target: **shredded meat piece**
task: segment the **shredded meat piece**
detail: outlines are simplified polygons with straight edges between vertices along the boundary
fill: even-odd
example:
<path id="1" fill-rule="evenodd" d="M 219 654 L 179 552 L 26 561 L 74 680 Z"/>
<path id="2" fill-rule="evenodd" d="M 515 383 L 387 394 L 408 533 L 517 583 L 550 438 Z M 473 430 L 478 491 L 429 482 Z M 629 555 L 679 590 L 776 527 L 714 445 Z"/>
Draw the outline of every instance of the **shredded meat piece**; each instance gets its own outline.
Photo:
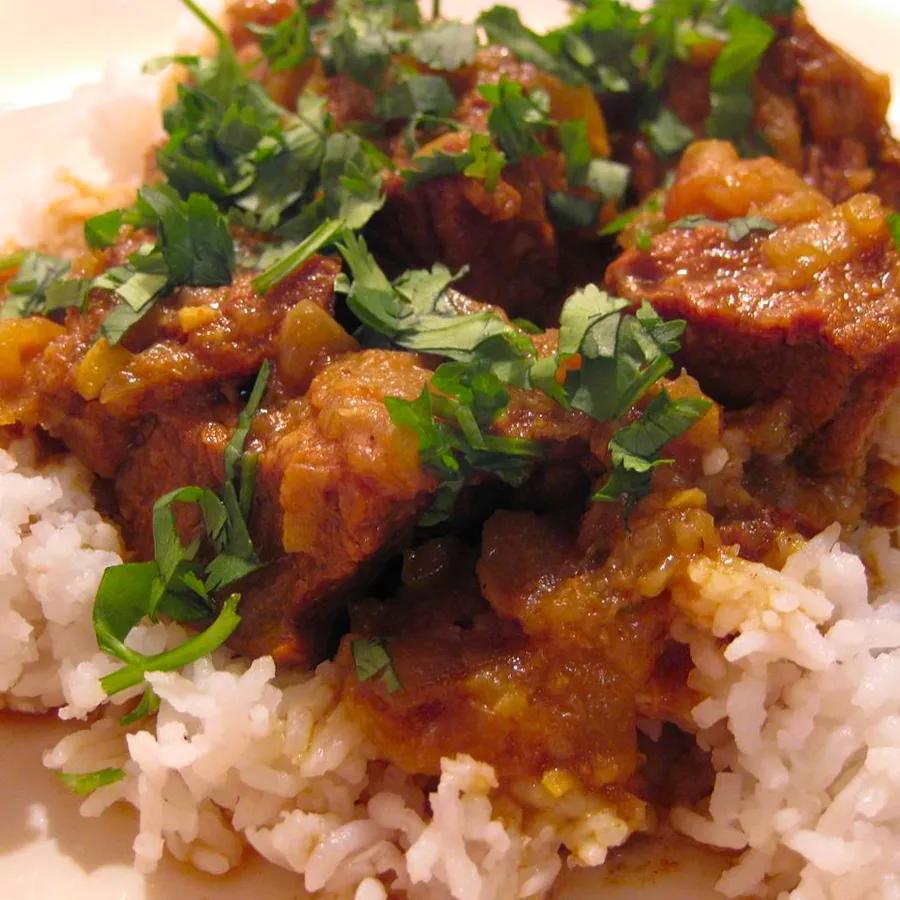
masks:
<path id="1" fill-rule="evenodd" d="M 900 380 L 900 260 L 885 223 L 885 211 L 876 197 L 862 194 L 834 207 L 782 165 L 768 158 L 742 162 L 727 144 L 706 141 L 686 150 L 665 209 L 669 222 L 692 213 L 722 218 L 759 213 L 785 225 L 770 235 L 756 233 L 736 243 L 720 227 L 671 228 L 654 238 L 650 251 L 628 250 L 607 270 L 607 283 L 614 292 L 638 302 L 647 298 L 663 316 L 688 320 L 680 358 L 708 394 L 732 407 L 786 397 L 791 407 L 791 424 L 811 466 L 821 472 L 856 471 L 863 465 L 876 423 Z"/>

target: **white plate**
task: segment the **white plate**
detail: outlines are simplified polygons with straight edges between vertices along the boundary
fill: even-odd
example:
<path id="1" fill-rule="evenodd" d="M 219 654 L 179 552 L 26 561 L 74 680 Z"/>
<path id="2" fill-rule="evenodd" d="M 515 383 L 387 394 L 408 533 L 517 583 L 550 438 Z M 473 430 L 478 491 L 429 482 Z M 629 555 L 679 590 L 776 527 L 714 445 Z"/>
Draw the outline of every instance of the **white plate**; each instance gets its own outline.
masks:
<path id="1" fill-rule="evenodd" d="M 138 178 L 145 148 L 154 137 L 138 107 L 154 104 L 159 89 L 152 81 L 125 102 L 117 100 L 115 84 L 130 84 L 141 62 L 197 38 L 199 32 L 175 0 L 0 0 L 0 204 L 0 244 L 14 237 L 25 240 L 57 170 L 63 166 L 88 178 Z M 65 733 L 66 726 L 55 720 L 2 716 L 0 728 L 0 896 L 14 900 L 41 900 L 58 897 L 70 900 L 226 900 L 290 900 L 304 896 L 300 879 L 252 857 L 237 871 L 224 878 L 205 877 L 167 857 L 157 874 L 144 878 L 129 866 L 136 818 L 130 810 L 114 809 L 97 821 L 79 818 L 76 802 L 41 765 L 41 754 Z M 684 843 L 664 847 L 638 841 L 608 871 L 571 873 L 558 893 L 559 900 L 587 900 L 590 896 L 614 900 L 708 900 L 723 859 Z M 813 22 L 829 37 L 900 83 L 900 58 L 895 50 L 900 34 L 900 6 L 896 0 L 810 0 L 807 4 Z M 517 5 L 533 25 L 551 24 L 564 10 L 557 0 L 521 0 Z M 443 6 L 449 15 L 470 15 L 483 5 L 475 0 L 448 1 Z M 92 126 L 84 108 L 101 112 L 101 128 Z M 892 122 L 900 123 L 900 102 L 892 105 Z M 121 140 L 123 132 L 135 140 Z"/>

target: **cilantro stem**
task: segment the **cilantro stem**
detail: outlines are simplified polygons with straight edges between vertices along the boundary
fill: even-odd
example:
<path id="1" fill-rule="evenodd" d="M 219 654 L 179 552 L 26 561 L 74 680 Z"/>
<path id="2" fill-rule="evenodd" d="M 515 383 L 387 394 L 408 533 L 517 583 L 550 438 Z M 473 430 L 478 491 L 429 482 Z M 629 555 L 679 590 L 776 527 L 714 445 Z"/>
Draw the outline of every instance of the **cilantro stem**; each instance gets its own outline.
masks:
<path id="1" fill-rule="evenodd" d="M 79 796 L 87 796 L 99 788 L 123 780 L 126 773 L 120 768 L 109 767 L 104 769 L 83 773 L 56 772 L 57 776 L 70 791 Z"/>
<path id="2" fill-rule="evenodd" d="M 173 649 L 151 657 L 142 657 L 134 662 L 102 678 L 100 683 L 107 696 L 111 696 L 121 691 L 139 684 L 149 671 L 168 671 L 180 668 L 209 654 L 223 644 L 236 628 L 240 621 L 240 617 L 236 611 L 241 595 L 234 593 L 226 599 L 218 616 L 207 629 Z"/>
<path id="3" fill-rule="evenodd" d="M 184 6 L 210 30 L 222 46 L 227 46 L 229 42 L 223 29 L 193 0 L 181 0 Z"/>
<path id="4" fill-rule="evenodd" d="M 265 294 L 293 272 L 319 249 L 330 242 L 341 230 L 345 226 L 342 219 L 327 219 L 293 249 L 283 256 L 271 266 L 255 278 L 252 283 L 255 290 L 261 294 Z"/>

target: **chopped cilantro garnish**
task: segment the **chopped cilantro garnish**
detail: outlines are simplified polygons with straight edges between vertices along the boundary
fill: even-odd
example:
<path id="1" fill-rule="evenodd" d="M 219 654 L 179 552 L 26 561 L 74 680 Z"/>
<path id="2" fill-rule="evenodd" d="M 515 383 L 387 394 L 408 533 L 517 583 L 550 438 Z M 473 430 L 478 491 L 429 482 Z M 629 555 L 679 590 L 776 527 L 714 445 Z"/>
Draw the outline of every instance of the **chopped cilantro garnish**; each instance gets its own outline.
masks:
<path id="1" fill-rule="evenodd" d="M 740 142 L 747 134 L 753 120 L 754 106 L 751 83 L 763 55 L 775 37 L 775 30 L 760 17 L 735 6 L 726 13 L 725 22 L 729 35 L 728 42 L 715 61 L 710 76 L 710 96 L 711 110 L 706 122 L 706 130 L 710 136 Z"/>
<path id="2" fill-rule="evenodd" d="M 477 48 L 477 37 L 475 25 L 453 21 L 434 21 L 423 27 L 411 40 L 410 48 L 414 56 L 422 63 L 432 69 L 452 71 L 472 62 Z"/>
<path id="3" fill-rule="evenodd" d="M 586 123 L 582 120 L 569 120 L 560 122 L 557 127 L 558 138 L 565 157 L 567 180 L 571 186 L 586 187 L 604 199 L 621 199 L 627 187 L 629 175 L 629 166 L 602 158 L 594 157 L 588 137 Z"/>
<path id="4" fill-rule="evenodd" d="M 47 290 L 69 271 L 69 262 L 37 251 L 27 251 L 13 263 L 18 267 L 15 277 L 6 285 L 7 295 L 0 314 L 0 319 L 22 318 L 49 312 Z"/>
<path id="5" fill-rule="evenodd" d="M 358 237 L 348 233 L 339 248 L 353 276 L 347 295 L 347 305 L 363 324 L 402 347 L 418 352 L 436 354 L 461 362 L 484 361 L 506 383 L 525 385 L 529 360 L 536 355 L 532 342 L 492 310 L 461 316 L 447 298 L 447 289 L 461 273 L 455 275 L 439 263 L 430 270 L 409 270 L 391 283 Z"/>
<path id="6" fill-rule="evenodd" d="M 379 676 L 389 693 L 395 693 L 403 688 L 394 669 L 390 655 L 383 639 L 379 638 L 352 639 L 351 649 L 356 675 L 359 681 L 364 682 Z"/>
<path id="7" fill-rule="evenodd" d="M 233 242 L 223 215 L 206 195 L 191 194 L 184 200 L 168 185 L 141 189 L 138 196 L 137 214 L 158 232 L 157 246 L 144 248 L 131 255 L 127 265 L 112 267 L 90 282 L 90 288 L 102 288 L 112 291 L 120 302 L 106 316 L 101 326 L 102 333 L 111 344 L 116 344 L 128 329 L 146 314 L 166 290 L 181 284 L 214 286 L 230 283 L 234 263 Z"/>
<path id="8" fill-rule="evenodd" d="M 419 522 L 425 526 L 438 523 L 448 516 L 466 480 L 478 472 L 490 473 L 513 485 L 521 484 L 530 474 L 533 461 L 544 453 L 540 443 L 523 439 L 498 437 L 483 432 L 505 409 L 510 399 L 505 384 L 493 370 L 490 358 L 466 363 L 444 363 L 435 370 L 430 383 L 415 401 L 394 397 L 386 398 L 385 403 L 395 424 L 412 430 L 418 438 L 421 462 L 440 476 L 440 483 L 432 504 Z"/>
<path id="9" fill-rule="evenodd" d="M 558 123 L 557 136 L 566 161 L 566 175 L 570 186 L 574 188 L 586 188 L 598 196 L 593 197 L 556 191 L 548 195 L 548 204 L 555 223 L 560 227 L 577 228 L 588 228 L 595 225 L 603 201 L 621 199 L 627 188 L 630 171 L 628 166 L 606 159 L 593 156 L 585 122 L 581 120 L 569 120 Z"/>
<path id="10" fill-rule="evenodd" d="M 301 242 L 282 256 L 253 280 L 253 287 L 261 294 L 265 293 L 293 272 L 316 252 L 334 239 L 344 226 L 344 221 L 337 219 L 329 219 L 324 222 Z"/>
<path id="11" fill-rule="evenodd" d="M 255 472 L 255 457 L 243 451 L 252 419 L 259 407 L 268 378 L 269 364 L 264 362 L 224 456 L 225 479 L 221 492 L 195 486 L 181 487 L 157 499 L 153 511 L 154 561 L 127 563 L 105 569 L 99 586 L 93 610 L 94 629 L 100 649 L 122 660 L 125 665 L 100 681 L 108 696 L 140 683 L 147 671 L 164 671 L 179 668 L 212 652 L 226 640 L 241 621 L 236 611 L 240 596 L 231 593 L 217 613 L 213 594 L 261 568 L 247 527 Z M 161 612 L 177 621 L 197 621 L 216 615 L 210 627 L 170 650 L 149 658 L 131 649 L 125 643 L 129 631 L 145 617 L 155 621 Z M 196 504 L 202 516 L 206 541 L 217 552 L 205 566 L 197 558 L 202 545 L 199 538 L 184 546 L 178 533 L 173 512 L 174 503 Z M 152 709 L 154 700 L 150 691 L 145 692 L 141 709 Z"/>
<path id="12" fill-rule="evenodd" d="M 778 227 L 776 223 L 762 216 L 756 216 L 736 217 L 723 221 L 712 219 L 703 215 L 693 215 L 683 217 L 671 223 L 670 228 L 692 229 L 700 226 L 726 227 L 728 239 L 737 243 L 749 236 L 753 231 L 772 232 Z"/>
<path id="13" fill-rule="evenodd" d="M 100 683 L 105 693 L 110 696 L 140 684 L 147 672 L 176 670 L 209 655 L 227 640 L 241 622 L 236 610 L 241 595 L 234 593 L 226 599 L 214 621 L 203 631 L 188 639 L 175 648 L 153 656 L 146 656 L 126 648 L 119 635 L 112 635 L 116 640 L 118 650 L 125 649 L 128 657 L 110 649 L 113 644 L 108 634 L 106 643 L 101 645 L 102 649 L 120 657 L 127 664 L 114 672 L 101 678 Z"/>
<path id="14" fill-rule="evenodd" d="M 495 6 L 479 15 L 478 23 L 485 31 L 491 42 L 507 47 L 522 61 L 529 62 L 547 72 L 572 82 L 579 82 L 583 80 L 576 66 L 569 63 L 565 57 L 548 49 L 546 39 L 524 26 L 516 10 L 506 6 Z"/>
<path id="15" fill-rule="evenodd" d="M 663 106 L 659 110 L 655 117 L 644 125 L 643 130 L 649 139 L 653 148 L 659 155 L 667 157 L 676 155 L 695 139 L 694 131 L 688 126 L 671 110 Z"/>
<path id="16" fill-rule="evenodd" d="M 712 404 L 703 398 L 684 398 L 673 401 L 663 389 L 652 400 L 637 420 L 619 429 L 609 443 L 613 471 L 602 487 L 593 495 L 593 499 L 608 502 L 624 498 L 626 515 L 638 500 L 649 492 L 653 469 L 672 462 L 659 456 L 666 444 L 683 433 L 702 417 Z"/>
<path id="17" fill-rule="evenodd" d="M 77 773 L 57 772 L 56 774 L 68 790 L 79 796 L 87 796 L 99 788 L 123 780 L 125 776 L 125 771 L 119 768 L 111 767 L 85 773 Z"/>
<path id="18" fill-rule="evenodd" d="M 475 133 L 470 136 L 468 148 L 460 153 L 447 153 L 440 151 L 415 157 L 413 161 L 414 167 L 400 171 L 405 185 L 409 191 L 429 180 L 461 174 L 484 181 L 486 187 L 490 192 L 495 189 L 506 162 L 506 155 L 496 148 L 488 135 Z"/>
<path id="19" fill-rule="evenodd" d="M 549 193 L 547 197 L 547 205 L 553 222 L 558 228 L 579 229 L 587 229 L 596 225 L 598 215 L 600 210 L 601 202 L 597 199 L 570 194 L 559 191 Z"/>
<path id="20" fill-rule="evenodd" d="M 375 114 L 384 120 L 403 119 L 410 119 L 423 114 L 442 116 L 449 116 L 456 107 L 456 99 L 445 79 L 434 75 L 410 75 L 379 95 L 375 105 Z"/>
<path id="21" fill-rule="evenodd" d="M 285 19 L 272 26 L 249 25 L 250 29 L 259 39 L 261 51 L 273 72 L 280 72 L 299 65 L 312 54 L 313 48 L 310 36 L 309 21 L 303 8 L 299 4 L 297 8 Z"/>
<path id="22" fill-rule="evenodd" d="M 324 39 L 321 45 L 323 58 L 330 73 L 347 74 L 355 80 L 370 87 L 377 87 L 390 63 L 392 51 L 401 49 L 406 40 L 406 36 L 395 31 L 396 17 L 390 4 L 367 4 L 356 9 L 342 9 L 327 25 L 323 30 Z"/>
<path id="23" fill-rule="evenodd" d="M 488 127 L 492 137 L 512 164 L 527 156 L 540 156 L 545 150 L 539 139 L 551 124 L 549 117 L 549 99 L 541 90 L 534 89 L 527 93 L 522 84 L 504 78 L 496 84 L 480 85 L 479 92 L 492 106 L 488 119 Z"/>
<path id="24" fill-rule="evenodd" d="M 506 162 L 506 157 L 504 153 L 496 148 L 488 135 L 476 134 L 471 134 L 467 156 L 471 156 L 471 160 L 462 170 L 463 174 L 469 177 L 482 180 L 487 190 L 493 192 L 495 189 Z"/>
<path id="25" fill-rule="evenodd" d="M 572 406 L 601 421 L 615 419 L 628 410 L 673 365 L 668 354 L 678 347 L 677 339 L 685 327 L 681 321 L 663 322 L 646 303 L 634 315 L 626 314 L 629 303 L 590 285 L 570 296 L 560 313 L 559 352 L 562 361 L 580 352 L 581 367 L 567 374 L 565 389 Z"/>
<path id="26" fill-rule="evenodd" d="M 8 295 L 2 311 L 3 319 L 50 313 L 66 307 L 83 307 L 91 290 L 101 288 L 113 292 L 119 303 L 109 311 L 100 329 L 111 345 L 117 343 L 128 328 L 145 315 L 165 290 L 179 284 L 202 285 L 229 284 L 234 263 L 233 243 L 224 218 L 208 197 L 192 193 L 185 201 L 169 186 L 143 188 L 133 211 L 116 210 L 89 220 L 85 227 L 86 240 L 94 246 L 105 246 L 114 241 L 123 222 L 139 222 L 158 231 L 158 243 L 140 249 L 131 255 L 126 265 L 112 267 L 93 279 L 66 279 L 69 263 L 31 250 L 22 257 L 16 276 L 7 286 Z"/>
<path id="27" fill-rule="evenodd" d="M 602 422 L 617 419 L 630 409 L 672 365 L 670 354 L 676 351 L 685 322 L 662 320 L 647 303 L 632 313 L 628 302 L 590 286 L 574 293 L 563 306 L 557 354 L 540 360 L 531 338 L 491 310 L 466 315 L 458 313 L 446 294 L 455 277 L 443 266 L 408 272 L 391 282 L 379 267 L 359 237 L 349 234 L 339 247 L 354 280 L 340 286 L 347 294 L 348 307 L 364 325 L 406 349 L 447 357 L 455 362 L 441 365 L 418 399 L 386 398 L 386 404 L 395 423 L 416 433 L 422 462 L 441 478 L 434 504 L 422 521 L 431 525 L 447 517 L 463 485 L 475 472 L 490 472 L 511 483 L 521 483 L 541 453 L 540 444 L 493 436 L 486 431 L 509 403 L 508 385 L 539 389 L 565 407 L 573 407 Z M 576 355 L 580 357 L 579 367 L 565 366 L 566 379 L 559 385 L 556 374 Z M 642 495 L 639 484 L 628 489 L 635 502 Z"/>
<path id="28" fill-rule="evenodd" d="M 139 200 L 151 209 L 158 225 L 160 251 L 166 267 L 169 282 L 174 285 L 193 285 L 216 286 L 230 283 L 234 260 L 233 244 L 226 221 L 210 198 L 202 194 L 191 194 L 183 201 L 172 187 L 164 186 L 143 188 Z"/>
<path id="29" fill-rule="evenodd" d="M 84 236 L 87 244 L 93 248 L 102 248 L 110 246 L 115 243 L 124 220 L 123 210 L 112 210 L 93 217 L 84 222 Z"/>

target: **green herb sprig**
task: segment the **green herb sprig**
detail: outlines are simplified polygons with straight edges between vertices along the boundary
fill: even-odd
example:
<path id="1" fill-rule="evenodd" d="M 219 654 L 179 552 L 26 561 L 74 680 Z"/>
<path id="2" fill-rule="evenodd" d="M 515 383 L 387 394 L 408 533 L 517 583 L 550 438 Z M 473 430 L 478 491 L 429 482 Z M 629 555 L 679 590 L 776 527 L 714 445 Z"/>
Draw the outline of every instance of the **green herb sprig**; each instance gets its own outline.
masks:
<path id="1" fill-rule="evenodd" d="M 90 772 L 78 773 L 56 772 L 57 776 L 69 791 L 78 796 L 87 796 L 101 787 L 116 783 L 124 779 L 126 773 L 121 768 L 109 767 Z"/>
<path id="2" fill-rule="evenodd" d="M 380 638 L 369 638 L 351 640 L 351 652 L 357 678 L 361 683 L 379 677 L 388 692 L 392 694 L 402 690 L 402 685 L 394 668 L 393 663 L 384 639 Z"/>
<path id="3" fill-rule="evenodd" d="M 264 361 L 224 455 L 225 480 L 220 492 L 196 486 L 181 487 L 160 497 L 153 506 L 154 561 L 126 563 L 104 570 L 92 610 L 94 629 L 100 649 L 124 662 L 124 666 L 101 679 L 103 690 L 110 696 L 141 683 L 147 671 L 170 671 L 207 655 L 225 642 L 241 621 L 236 609 L 241 595 L 232 592 L 217 611 L 213 595 L 262 567 L 249 534 L 248 521 L 256 471 L 256 457 L 244 450 L 252 419 L 260 405 L 270 371 L 269 363 Z M 157 622 L 160 613 L 180 622 L 193 622 L 216 616 L 206 629 L 166 652 L 148 657 L 129 648 L 125 642 L 129 633 L 144 617 Z M 202 543 L 199 537 L 186 546 L 181 542 L 172 510 L 175 503 L 197 505 L 203 519 L 205 540 L 216 553 L 204 567 L 198 558 Z M 156 702 L 149 685 L 137 710 L 125 718 L 127 722 L 154 709 Z"/>
<path id="4" fill-rule="evenodd" d="M 668 227 L 672 229 L 693 229 L 699 227 L 717 227 L 724 228 L 728 239 L 734 242 L 740 242 L 754 232 L 770 233 L 777 230 L 778 224 L 762 216 L 733 217 L 726 220 L 717 220 L 701 215 L 689 215 L 673 221 Z"/>
<path id="5" fill-rule="evenodd" d="M 685 322 L 662 320 L 647 303 L 632 313 L 628 302 L 590 286 L 574 293 L 563 306 L 557 354 L 540 359 L 531 338 L 490 309 L 462 316 L 446 294 L 456 277 L 444 267 L 406 272 L 393 282 L 386 277 L 358 236 L 350 235 L 339 246 L 354 280 L 341 283 L 350 309 L 364 325 L 406 349 L 447 357 L 455 362 L 437 367 L 429 386 L 414 400 L 387 397 L 386 404 L 395 423 L 416 433 L 422 461 L 441 479 L 435 502 L 422 521 L 433 525 L 448 516 L 464 483 L 478 472 L 490 472 L 515 485 L 525 479 L 542 452 L 539 443 L 495 438 L 487 431 L 509 404 L 509 386 L 541 390 L 563 407 L 577 409 L 602 422 L 622 417 L 670 368 Z M 641 458 L 648 471 L 660 464 L 659 448 L 685 431 L 709 407 L 706 401 L 678 406 L 678 414 L 637 420 L 624 439 L 628 454 L 610 447 L 613 470 L 609 481 L 598 493 L 598 499 L 613 495 L 623 497 L 628 511 L 649 489 L 649 478 L 632 478 L 641 449 L 649 451 Z M 653 442 L 634 440 L 645 430 L 669 436 L 658 449 Z M 581 366 L 569 367 L 562 385 L 556 375 L 577 354 Z"/>

